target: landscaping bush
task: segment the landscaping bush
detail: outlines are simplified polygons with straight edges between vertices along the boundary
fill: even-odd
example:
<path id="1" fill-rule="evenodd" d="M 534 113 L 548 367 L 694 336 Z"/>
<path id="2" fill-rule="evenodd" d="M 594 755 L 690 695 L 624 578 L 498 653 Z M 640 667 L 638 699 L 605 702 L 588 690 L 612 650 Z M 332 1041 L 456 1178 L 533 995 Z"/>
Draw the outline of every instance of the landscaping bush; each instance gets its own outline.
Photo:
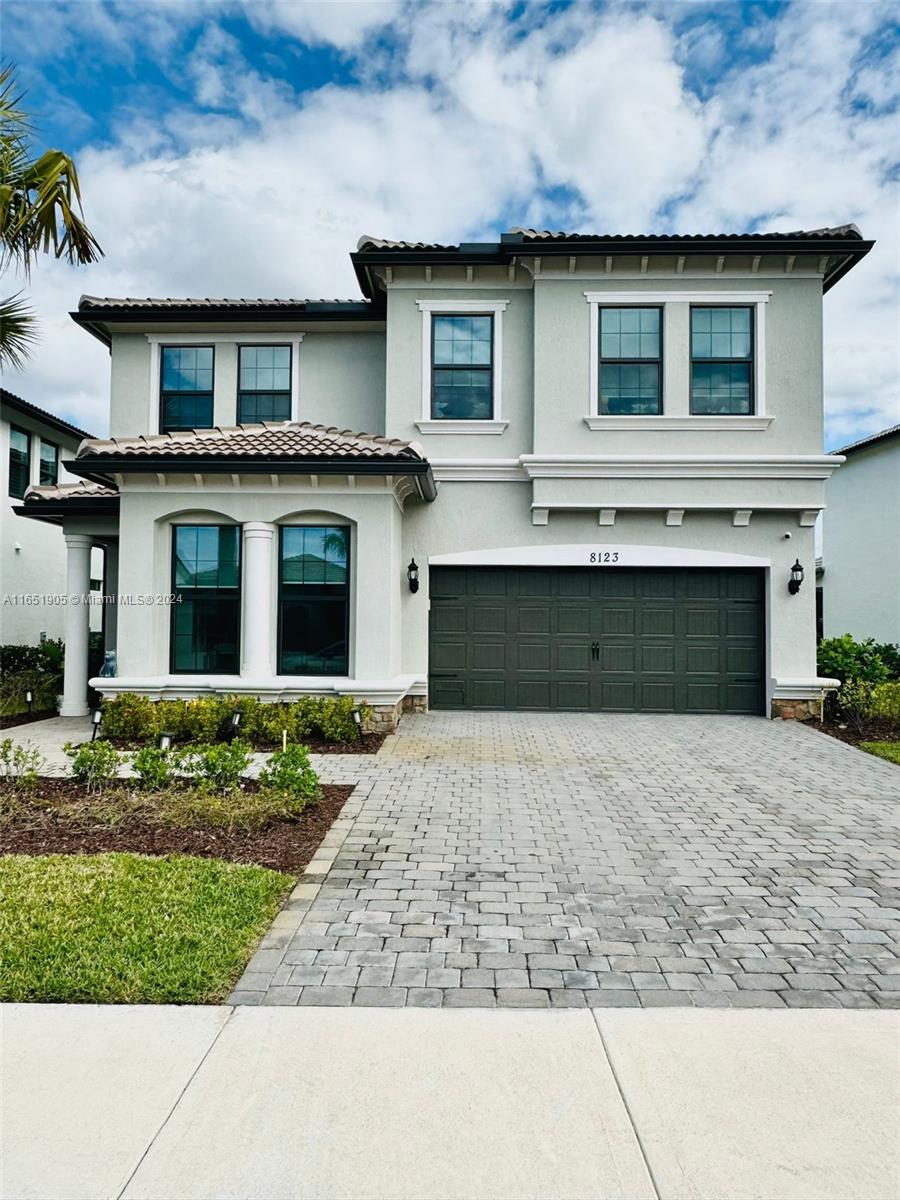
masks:
<path id="1" fill-rule="evenodd" d="M 319 779 L 310 762 L 308 752 L 303 745 L 290 745 L 284 752 L 276 751 L 260 771 L 259 780 L 264 787 L 274 791 L 288 794 L 305 802 L 315 799 L 319 794 Z"/>
<path id="2" fill-rule="evenodd" d="M 875 648 L 887 668 L 889 680 L 900 680 L 900 645 L 888 643 L 876 644 Z"/>
<path id="3" fill-rule="evenodd" d="M 102 727 L 105 737 L 138 743 L 153 740 L 157 731 L 157 706 L 147 697 L 128 693 L 120 696 L 113 701 L 104 701 L 102 707 Z"/>
<path id="4" fill-rule="evenodd" d="M 63 642 L 49 641 L 36 646 L 11 644 L 0 647 L 0 706 L 7 716 L 27 711 L 26 692 L 31 691 L 33 695 L 32 709 L 37 713 L 54 709 L 63 684 Z"/>
<path id="5" fill-rule="evenodd" d="M 15 743 L 10 737 L 0 741 L 0 776 L 6 779 L 18 790 L 32 790 L 44 761 L 38 748 L 30 742 L 23 745 Z"/>
<path id="6" fill-rule="evenodd" d="M 888 681 L 874 686 L 871 702 L 871 716 L 881 718 L 900 724 L 900 682 Z"/>
<path id="7" fill-rule="evenodd" d="M 889 669 L 881 655 L 880 649 L 872 638 L 857 642 L 849 633 L 838 637 L 824 640 L 819 644 L 817 654 L 817 667 L 819 675 L 839 679 L 842 683 L 851 679 L 872 683 L 884 682 L 889 676 Z"/>
<path id="8" fill-rule="evenodd" d="M 138 779 L 140 786 L 148 790 L 158 790 L 166 787 L 171 781 L 175 764 L 172 753 L 153 746 L 145 746 L 134 755 L 131 765 Z"/>
<path id="9" fill-rule="evenodd" d="M 100 739 L 77 746 L 67 742 L 63 749 L 71 761 L 73 777 L 86 785 L 88 793 L 99 794 L 106 785 L 118 778 L 118 771 L 124 760 L 109 741 Z"/>
<path id="10" fill-rule="evenodd" d="M 240 738 L 228 743 L 224 742 L 208 745 L 201 745 L 182 751 L 179 756 L 181 772 L 199 788 L 214 789 L 225 795 L 237 789 L 244 771 L 249 767 L 251 760 L 251 746 Z"/>

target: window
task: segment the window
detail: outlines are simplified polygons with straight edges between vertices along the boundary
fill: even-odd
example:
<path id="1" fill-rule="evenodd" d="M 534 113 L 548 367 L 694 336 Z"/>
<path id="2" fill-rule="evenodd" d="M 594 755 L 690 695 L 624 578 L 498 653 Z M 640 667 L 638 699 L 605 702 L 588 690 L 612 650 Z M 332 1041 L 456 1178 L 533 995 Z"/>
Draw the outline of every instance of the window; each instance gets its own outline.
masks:
<path id="1" fill-rule="evenodd" d="M 174 673 L 200 673 L 235 674 L 239 672 L 240 616 L 240 526 L 193 526 L 173 526 L 173 591 L 177 600 L 172 606 L 172 632 L 171 665 Z"/>
<path id="2" fill-rule="evenodd" d="M 348 674 L 349 610 L 349 528 L 337 526 L 315 527 L 288 526 L 281 529 L 279 564 L 279 674 L 344 675 Z"/>
<path id="3" fill-rule="evenodd" d="M 432 382 L 431 419 L 474 420 L 490 420 L 493 415 L 493 317 L 489 315 L 432 315 Z"/>
<path id="4" fill-rule="evenodd" d="M 661 413 L 661 309 L 657 307 L 625 307 L 621 308 L 600 308 L 600 414 L 631 415 L 656 414 Z"/>
<path id="5" fill-rule="evenodd" d="M 39 481 L 41 486 L 54 486 L 58 483 L 59 465 L 59 449 L 56 445 L 42 440 L 40 446 Z"/>
<path id="6" fill-rule="evenodd" d="M 701 415 L 724 414 L 751 414 L 753 410 L 753 327 L 751 307 L 693 307 L 691 311 L 691 413 Z"/>
<path id="7" fill-rule="evenodd" d="M 23 499 L 30 482 L 31 454 L 31 439 L 28 433 L 14 426 L 10 426 L 9 469 L 9 495 L 14 498 Z"/>
<path id="8" fill-rule="evenodd" d="M 214 351 L 212 346 L 162 346 L 161 351 L 161 407 L 160 432 L 169 432 L 199 428 L 211 428 L 213 424 L 213 391 Z"/>
<path id="9" fill-rule="evenodd" d="M 266 421 L 282 421 L 291 419 L 291 346 L 240 346 L 239 352 L 238 424 L 245 424 Z"/>

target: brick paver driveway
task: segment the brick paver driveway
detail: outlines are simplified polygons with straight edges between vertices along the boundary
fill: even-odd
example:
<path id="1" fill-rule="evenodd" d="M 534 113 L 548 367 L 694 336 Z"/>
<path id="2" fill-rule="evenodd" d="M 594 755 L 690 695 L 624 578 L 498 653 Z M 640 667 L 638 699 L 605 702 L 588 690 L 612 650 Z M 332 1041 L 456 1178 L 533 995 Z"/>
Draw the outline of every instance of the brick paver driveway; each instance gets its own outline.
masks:
<path id="1" fill-rule="evenodd" d="M 735 717 L 508 714 L 409 715 L 378 756 L 331 756 L 318 761 L 327 782 L 359 781 L 340 826 L 348 831 L 324 877 L 310 877 L 278 920 L 238 986 L 233 1000 L 254 1003 L 467 1006 L 693 1005 L 707 1007 L 900 1007 L 900 769 L 796 724 Z"/>

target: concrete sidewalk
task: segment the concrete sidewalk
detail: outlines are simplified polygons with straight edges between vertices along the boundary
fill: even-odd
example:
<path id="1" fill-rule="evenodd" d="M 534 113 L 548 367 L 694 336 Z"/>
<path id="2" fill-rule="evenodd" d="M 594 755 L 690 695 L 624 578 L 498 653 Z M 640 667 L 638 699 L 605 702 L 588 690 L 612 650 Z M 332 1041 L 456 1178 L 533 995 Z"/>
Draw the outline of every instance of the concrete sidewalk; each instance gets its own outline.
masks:
<path id="1" fill-rule="evenodd" d="M 501 1198 L 671 1198 L 799 1200 L 896 1200 L 900 1192 L 900 1015 L 892 1012 L 624 1010 L 529 1011 L 29 1006 L 7 1005 L 2 1011 L 1 1194 L 4 1200 L 221 1200 Z"/>

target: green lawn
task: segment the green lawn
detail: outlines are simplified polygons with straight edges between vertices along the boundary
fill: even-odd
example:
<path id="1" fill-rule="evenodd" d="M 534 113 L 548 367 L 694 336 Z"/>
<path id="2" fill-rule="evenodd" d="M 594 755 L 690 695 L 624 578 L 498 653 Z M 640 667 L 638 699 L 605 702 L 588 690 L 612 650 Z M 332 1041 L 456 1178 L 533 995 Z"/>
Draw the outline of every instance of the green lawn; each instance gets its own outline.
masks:
<path id="1" fill-rule="evenodd" d="M 264 868 L 185 856 L 150 858 L 125 852 L 93 855 L 2 856 L 0 864 L 0 1000 L 120 1003 L 210 1003 L 224 1000 L 294 880 L 290 877 Z"/>
<path id="2" fill-rule="evenodd" d="M 860 743 L 860 748 L 869 753 L 887 760 L 894 763 L 900 764 L 900 741 L 890 741 L 888 742 L 864 742 Z"/>

